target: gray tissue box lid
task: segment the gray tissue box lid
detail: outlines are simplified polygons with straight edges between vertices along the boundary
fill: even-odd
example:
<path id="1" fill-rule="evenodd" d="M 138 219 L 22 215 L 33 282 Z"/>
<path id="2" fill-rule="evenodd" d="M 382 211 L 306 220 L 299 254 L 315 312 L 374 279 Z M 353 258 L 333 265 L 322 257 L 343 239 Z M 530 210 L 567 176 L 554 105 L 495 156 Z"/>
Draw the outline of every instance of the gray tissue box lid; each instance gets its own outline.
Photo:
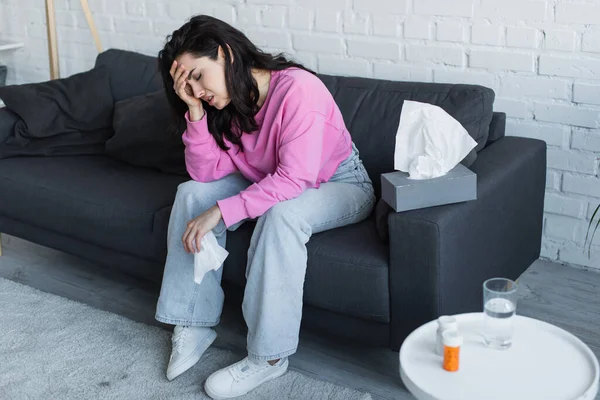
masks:
<path id="1" fill-rule="evenodd" d="M 409 179 L 408 173 L 397 171 L 381 175 L 382 197 L 396 212 L 473 200 L 477 199 L 477 178 L 476 174 L 461 164 L 459 164 L 442 177 L 427 179 Z"/>

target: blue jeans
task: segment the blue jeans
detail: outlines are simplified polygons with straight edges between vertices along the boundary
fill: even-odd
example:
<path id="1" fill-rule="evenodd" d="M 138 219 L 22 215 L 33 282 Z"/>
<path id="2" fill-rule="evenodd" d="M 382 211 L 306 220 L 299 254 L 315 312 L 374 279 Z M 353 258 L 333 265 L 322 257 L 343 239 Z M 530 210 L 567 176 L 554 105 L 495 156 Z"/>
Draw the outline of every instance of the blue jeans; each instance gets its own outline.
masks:
<path id="1" fill-rule="evenodd" d="M 247 344 L 248 356 L 255 360 L 273 360 L 293 354 L 297 349 L 302 310 L 304 281 L 307 263 L 306 245 L 312 234 L 362 221 L 371 214 L 375 202 L 374 189 L 354 145 L 353 152 L 338 168 L 333 177 L 317 189 L 308 189 L 297 198 L 276 204 L 257 220 L 248 252 L 248 263 L 246 267 L 246 283 L 242 310 L 248 329 Z M 168 227 L 168 253 L 155 318 L 166 324 L 197 326 L 214 326 L 219 323 L 224 297 L 221 282 L 223 268 L 208 272 L 199 286 L 194 281 L 194 255 L 184 252 L 182 238 L 187 222 L 216 204 L 217 200 L 233 196 L 252 184 L 237 172 L 217 181 L 206 183 L 188 181 L 178 187 Z M 225 247 L 227 230 L 222 219 L 213 231 L 220 245 Z M 235 231 L 243 221 L 228 229 Z"/>

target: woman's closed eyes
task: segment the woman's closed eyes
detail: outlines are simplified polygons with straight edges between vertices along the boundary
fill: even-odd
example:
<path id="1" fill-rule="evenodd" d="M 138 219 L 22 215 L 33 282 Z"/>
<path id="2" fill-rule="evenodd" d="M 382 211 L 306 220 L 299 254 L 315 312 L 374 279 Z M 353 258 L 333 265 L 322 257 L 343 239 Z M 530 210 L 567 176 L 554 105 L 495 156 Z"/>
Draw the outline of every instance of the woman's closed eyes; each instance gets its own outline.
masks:
<path id="1" fill-rule="evenodd" d="M 192 69 L 189 73 L 187 79 L 187 80 L 191 80 L 192 79 L 197 81 L 201 79 L 202 74 L 200 73 L 199 72 L 195 78 L 193 75 L 193 71 L 194 73 L 195 69 Z"/>

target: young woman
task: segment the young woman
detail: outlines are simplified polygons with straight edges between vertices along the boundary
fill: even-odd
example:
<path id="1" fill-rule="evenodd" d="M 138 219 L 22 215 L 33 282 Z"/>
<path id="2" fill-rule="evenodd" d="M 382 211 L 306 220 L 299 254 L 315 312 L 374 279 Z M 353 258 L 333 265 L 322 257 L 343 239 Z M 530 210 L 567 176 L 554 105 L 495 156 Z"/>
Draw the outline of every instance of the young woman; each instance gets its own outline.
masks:
<path id="1" fill-rule="evenodd" d="M 205 275 L 200 286 L 193 281 L 194 252 L 202 251 L 199 240 L 212 230 L 221 246 L 225 247 L 226 232 L 249 220 L 257 221 L 248 252 L 243 312 L 248 329 L 246 358 L 211 375 L 205 383 L 206 394 L 218 400 L 243 395 L 261 384 L 284 374 L 288 366 L 288 359 L 297 349 L 302 310 L 303 288 L 307 263 L 306 245 L 312 234 L 361 221 L 370 215 L 375 201 L 372 185 L 332 95 L 314 73 L 284 58 L 262 52 L 242 33 L 226 23 L 208 16 L 196 16 L 171 35 L 158 57 L 168 98 L 177 118 L 186 127 L 183 137 L 187 170 L 193 179 L 178 186 L 168 228 L 168 253 L 156 316 L 157 320 L 175 326 L 172 341 L 173 347 L 166 376 L 170 381 L 194 365 L 217 336 L 213 328 L 219 323 L 224 295 L 221 286 L 222 268 Z"/>

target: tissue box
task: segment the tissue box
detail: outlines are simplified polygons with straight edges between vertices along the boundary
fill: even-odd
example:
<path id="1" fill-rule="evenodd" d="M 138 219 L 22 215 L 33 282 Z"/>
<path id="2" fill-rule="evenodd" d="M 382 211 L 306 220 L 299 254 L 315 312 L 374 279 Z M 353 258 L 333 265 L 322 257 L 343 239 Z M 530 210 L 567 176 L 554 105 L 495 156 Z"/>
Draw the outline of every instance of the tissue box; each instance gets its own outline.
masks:
<path id="1" fill-rule="evenodd" d="M 473 200 L 477 199 L 477 178 L 476 174 L 461 164 L 459 164 L 443 176 L 430 179 L 409 179 L 408 173 L 397 171 L 381 175 L 381 182 L 382 198 L 397 212 L 434 206 Z"/>

